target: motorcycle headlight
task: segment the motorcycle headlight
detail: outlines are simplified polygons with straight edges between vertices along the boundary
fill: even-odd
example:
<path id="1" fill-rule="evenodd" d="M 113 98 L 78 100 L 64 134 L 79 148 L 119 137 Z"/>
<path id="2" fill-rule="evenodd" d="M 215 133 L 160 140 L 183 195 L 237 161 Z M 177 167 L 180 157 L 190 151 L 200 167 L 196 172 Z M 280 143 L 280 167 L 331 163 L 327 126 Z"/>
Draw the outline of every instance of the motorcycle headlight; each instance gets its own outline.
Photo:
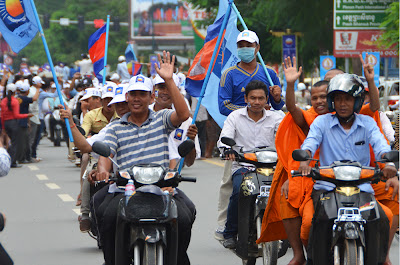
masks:
<path id="1" fill-rule="evenodd" d="M 350 181 L 359 180 L 360 178 L 361 173 L 361 169 L 360 167 L 350 166 L 341 166 L 337 167 L 334 167 L 333 169 L 335 177 L 337 180 Z"/>
<path id="2" fill-rule="evenodd" d="M 161 166 L 157 167 L 151 166 L 153 167 L 147 166 L 149 167 L 141 166 L 134 166 L 132 169 L 133 176 L 136 181 L 142 184 L 153 184 L 159 181 L 163 174 L 164 170 Z"/>
<path id="3" fill-rule="evenodd" d="M 258 162 L 265 163 L 272 163 L 277 161 L 277 153 L 272 151 L 259 151 L 261 152 L 256 152 L 256 155 Z"/>

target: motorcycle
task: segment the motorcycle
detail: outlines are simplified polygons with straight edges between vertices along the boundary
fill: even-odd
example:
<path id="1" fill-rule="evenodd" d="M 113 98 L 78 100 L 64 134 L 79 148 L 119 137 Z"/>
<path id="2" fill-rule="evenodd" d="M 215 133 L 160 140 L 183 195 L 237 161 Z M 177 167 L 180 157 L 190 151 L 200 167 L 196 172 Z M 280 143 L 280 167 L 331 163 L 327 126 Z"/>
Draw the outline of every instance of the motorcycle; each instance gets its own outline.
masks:
<path id="1" fill-rule="evenodd" d="M 155 164 L 141 164 L 130 167 L 129 169 L 117 171 L 110 179 L 116 182 L 117 186 L 123 189 L 129 180 L 133 180 L 136 190 L 131 197 L 125 197 L 120 200 L 118 210 L 116 230 L 115 249 L 115 265 L 126 265 L 130 264 L 141 265 L 160 265 L 164 264 L 173 265 L 177 265 L 178 237 L 178 230 L 177 223 L 178 213 L 177 206 L 173 197 L 168 191 L 163 192 L 161 187 L 177 187 L 180 181 L 196 182 L 196 178 L 186 177 L 181 176 L 176 170 L 167 169 L 162 166 Z M 117 165 L 110 157 L 110 148 L 105 144 L 101 142 L 95 142 L 92 147 L 93 151 L 101 156 L 108 157 Z M 186 156 L 194 147 L 194 142 L 191 140 L 186 140 L 179 146 L 178 150 L 181 157 Z"/>
<path id="2" fill-rule="evenodd" d="M 268 242 L 257 245 L 255 242 L 261 236 L 261 226 L 263 217 L 267 204 L 270 190 L 274 173 L 274 168 L 277 162 L 277 154 L 275 149 L 266 147 L 261 147 L 245 152 L 241 151 L 237 153 L 237 161 L 251 164 L 255 166 L 255 169 L 252 169 L 244 175 L 240 188 L 238 206 L 238 225 L 238 235 L 235 254 L 241 258 L 244 265 L 255 265 L 257 257 L 262 257 L 264 265 L 276 265 L 279 257 L 280 243 L 279 241 Z M 221 142 L 231 148 L 237 144 L 233 139 L 226 137 L 222 137 Z M 282 257 L 287 252 L 281 250 Z"/>
<path id="3" fill-rule="evenodd" d="M 360 191 L 358 185 L 365 183 L 375 183 L 379 182 L 382 174 L 377 162 L 383 163 L 390 161 L 398 161 L 399 157 L 398 151 L 392 151 L 387 153 L 382 160 L 376 162 L 376 166 L 372 167 L 362 166 L 359 162 L 349 161 L 339 161 L 335 162 L 329 166 L 319 166 L 319 160 L 315 159 L 311 159 L 307 152 L 303 150 L 295 150 L 292 155 L 293 159 L 297 161 L 304 161 L 313 160 L 317 162 L 308 176 L 316 180 L 324 180 L 337 186 L 334 190 L 324 192 L 319 196 L 319 200 L 315 205 L 315 210 L 314 219 L 322 218 L 325 220 L 333 220 L 331 246 L 330 255 L 333 251 L 333 265 L 350 264 L 363 265 L 365 260 L 367 264 L 378 264 L 379 248 L 371 247 L 367 248 L 367 236 L 365 229 L 368 223 L 379 220 L 380 216 L 378 205 L 373 194 Z M 368 237 L 370 241 L 375 241 L 388 242 L 383 235 L 380 241 L 380 235 L 373 235 Z M 318 260 L 318 253 L 312 252 L 311 257 L 314 262 Z M 291 176 L 296 177 L 302 176 L 301 172 L 293 171 Z"/>
<path id="4" fill-rule="evenodd" d="M 55 108 L 52 113 L 51 116 L 50 120 L 51 126 L 49 127 L 54 130 L 53 141 L 54 146 L 61 146 L 61 142 L 64 138 L 63 137 L 63 131 L 65 126 L 63 123 L 63 122 L 60 117 L 59 109 L 57 108 Z"/>

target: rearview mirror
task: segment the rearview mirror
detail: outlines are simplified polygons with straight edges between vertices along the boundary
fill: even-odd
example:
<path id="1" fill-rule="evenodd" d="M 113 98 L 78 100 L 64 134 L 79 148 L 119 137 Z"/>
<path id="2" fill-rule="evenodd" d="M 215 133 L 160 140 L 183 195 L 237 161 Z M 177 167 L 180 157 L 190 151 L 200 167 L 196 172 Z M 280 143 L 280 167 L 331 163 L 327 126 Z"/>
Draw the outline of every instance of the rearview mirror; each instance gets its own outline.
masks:
<path id="1" fill-rule="evenodd" d="M 222 137 L 221 140 L 222 143 L 231 147 L 235 146 L 236 144 L 235 140 L 231 138 L 227 137 Z"/>
<path id="2" fill-rule="evenodd" d="M 388 152 L 383 155 L 383 159 L 387 160 L 389 162 L 398 162 L 399 160 L 399 151 L 395 150 L 393 150 Z"/>
<path id="3" fill-rule="evenodd" d="M 187 139 L 178 146 L 178 152 L 181 157 L 185 157 L 186 156 L 195 148 L 195 144 L 193 140 L 189 139 Z"/>
<path id="4" fill-rule="evenodd" d="M 110 147 L 106 144 L 105 143 L 100 141 L 95 141 L 92 146 L 92 150 L 97 154 L 104 157 L 109 157 L 111 153 Z"/>
<path id="5" fill-rule="evenodd" d="M 86 135 L 86 134 L 85 130 L 80 126 L 78 125 L 76 126 L 80 133 L 84 136 Z"/>
<path id="6" fill-rule="evenodd" d="M 310 159 L 310 157 L 307 151 L 299 149 L 295 149 L 297 150 L 294 150 L 292 154 L 292 158 L 296 161 L 306 161 Z"/>

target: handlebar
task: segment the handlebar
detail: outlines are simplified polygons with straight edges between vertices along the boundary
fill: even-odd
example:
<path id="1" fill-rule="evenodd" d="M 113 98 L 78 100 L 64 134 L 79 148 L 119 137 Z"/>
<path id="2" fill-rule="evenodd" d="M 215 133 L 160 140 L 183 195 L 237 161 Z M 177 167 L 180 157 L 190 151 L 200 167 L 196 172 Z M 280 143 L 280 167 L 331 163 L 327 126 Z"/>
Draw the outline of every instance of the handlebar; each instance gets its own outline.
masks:
<path id="1" fill-rule="evenodd" d="M 181 181 L 191 182 L 195 182 L 193 183 L 197 182 L 197 178 L 193 177 L 182 177 L 181 175 Z"/>

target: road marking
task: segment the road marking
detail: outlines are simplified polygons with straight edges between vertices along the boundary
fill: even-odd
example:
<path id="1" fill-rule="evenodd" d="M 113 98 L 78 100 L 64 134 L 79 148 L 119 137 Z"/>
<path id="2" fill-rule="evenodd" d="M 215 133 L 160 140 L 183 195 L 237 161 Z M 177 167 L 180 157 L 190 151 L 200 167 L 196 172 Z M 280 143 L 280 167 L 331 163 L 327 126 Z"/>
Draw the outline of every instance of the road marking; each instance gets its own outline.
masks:
<path id="1" fill-rule="evenodd" d="M 75 200 L 68 194 L 58 194 L 58 195 L 62 201 L 67 202 L 71 202 Z"/>
<path id="2" fill-rule="evenodd" d="M 80 208 L 75 208 L 77 209 L 71 209 L 78 215 L 80 215 L 81 211 L 80 213 Z"/>
<path id="3" fill-rule="evenodd" d="M 221 167 L 223 167 L 226 165 L 222 162 L 219 162 L 214 160 L 210 160 L 209 159 L 205 160 L 201 160 L 207 163 L 213 164 Z"/>
<path id="4" fill-rule="evenodd" d="M 57 184 L 53 183 L 46 183 L 46 186 L 50 189 L 54 190 L 55 189 L 60 189 L 60 188 Z"/>
<path id="5" fill-rule="evenodd" d="M 35 176 L 39 179 L 37 180 L 43 180 L 41 181 L 45 180 L 48 180 L 48 177 L 46 175 L 42 174 L 38 174 Z"/>
<path id="6" fill-rule="evenodd" d="M 28 165 L 28 168 L 32 171 L 36 171 L 40 169 L 36 166 L 34 165 Z"/>

